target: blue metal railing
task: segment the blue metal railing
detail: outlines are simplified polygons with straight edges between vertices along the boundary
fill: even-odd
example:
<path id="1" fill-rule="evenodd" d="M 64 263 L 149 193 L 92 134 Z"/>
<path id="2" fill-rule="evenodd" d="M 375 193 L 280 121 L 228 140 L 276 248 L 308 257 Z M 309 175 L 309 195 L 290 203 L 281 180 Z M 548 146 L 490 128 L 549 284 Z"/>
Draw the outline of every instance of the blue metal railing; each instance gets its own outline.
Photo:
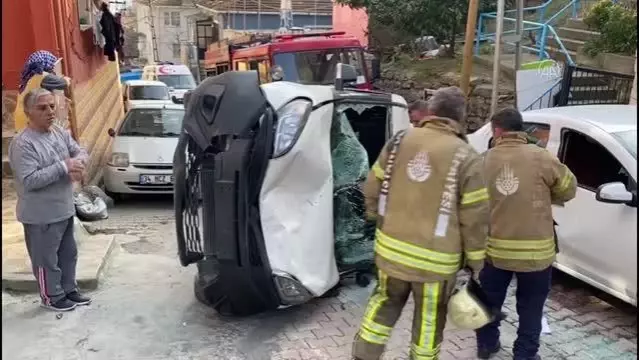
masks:
<path id="1" fill-rule="evenodd" d="M 538 109 L 554 107 L 556 104 L 555 97 L 559 92 L 561 88 L 562 83 L 562 79 L 559 79 L 545 92 L 538 98 L 534 101 L 527 107 L 523 111 L 535 110 Z M 544 102 L 546 106 L 544 108 Z M 539 105 L 536 108 L 535 105 Z"/>
<path id="2" fill-rule="evenodd" d="M 551 34 L 556 42 L 560 51 L 564 56 L 569 65 L 575 64 L 570 54 L 557 34 L 552 25 L 562 15 L 569 9 L 571 9 L 571 16 L 575 18 L 581 6 L 580 0 L 571 0 L 561 9 L 546 20 L 544 20 L 547 8 L 555 0 L 549 0 L 540 5 L 532 7 L 524 8 L 524 12 L 531 11 L 539 11 L 539 21 L 523 21 L 524 25 L 524 31 L 536 31 L 539 39 L 533 46 L 522 46 L 522 49 L 527 50 L 538 55 L 540 61 L 550 57 L 546 49 L 547 43 L 547 39 Z M 483 24 L 485 19 L 497 19 L 496 12 L 479 14 L 477 33 L 474 50 L 475 56 L 479 56 L 479 49 L 481 41 L 488 40 L 495 41 L 496 33 L 483 33 Z M 516 23 L 516 19 L 508 17 L 504 17 L 504 22 L 511 22 Z M 514 34 L 517 30 L 508 30 L 501 34 Z M 518 11 L 514 9 L 512 10 L 506 10 L 505 14 Z M 505 42 L 506 44 L 515 45 L 513 42 Z M 532 27 L 526 27 L 527 25 Z"/>

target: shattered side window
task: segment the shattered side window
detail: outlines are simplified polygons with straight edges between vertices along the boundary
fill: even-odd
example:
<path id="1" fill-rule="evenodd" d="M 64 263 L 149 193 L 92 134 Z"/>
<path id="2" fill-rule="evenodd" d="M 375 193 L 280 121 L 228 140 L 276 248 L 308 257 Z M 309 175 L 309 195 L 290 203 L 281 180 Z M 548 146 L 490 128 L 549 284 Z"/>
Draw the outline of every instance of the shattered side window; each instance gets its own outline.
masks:
<path id="1" fill-rule="evenodd" d="M 333 119 L 331 129 L 331 150 L 333 170 L 334 190 L 334 206 L 335 250 L 338 267 L 342 268 L 371 266 L 374 258 L 374 239 L 375 223 L 366 219 L 364 197 L 362 186 L 367 177 L 369 170 L 369 161 L 367 151 L 359 141 L 344 112 L 345 109 L 338 109 Z"/>

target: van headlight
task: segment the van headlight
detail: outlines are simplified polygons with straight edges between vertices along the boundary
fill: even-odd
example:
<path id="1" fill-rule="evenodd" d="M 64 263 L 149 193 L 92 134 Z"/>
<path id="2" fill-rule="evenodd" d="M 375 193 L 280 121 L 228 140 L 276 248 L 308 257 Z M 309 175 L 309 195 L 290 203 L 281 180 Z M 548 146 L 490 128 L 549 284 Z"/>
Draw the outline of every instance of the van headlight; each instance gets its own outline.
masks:
<path id="1" fill-rule="evenodd" d="M 110 166 L 115 167 L 128 167 L 129 165 L 129 157 L 127 153 L 115 152 L 113 153 L 112 153 L 110 158 L 108 162 L 106 163 Z"/>
<path id="2" fill-rule="evenodd" d="M 298 139 L 307 121 L 311 111 L 312 105 L 311 101 L 307 99 L 296 99 L 281 107 L 277 112 L 277 126 L 276 124 L 273 158 L 279 157 L 285 154 L 291 149 Z"/>
<path id="3" fill-rule="evenodd" d="M 275 286 L 280 298 L 282 305 L 296 305 L 304 303 L 308 301 L 314 297 L 312 293 L 302 285 L 299 281 L 289 274 L 274 270 L 273 275 Z"/>

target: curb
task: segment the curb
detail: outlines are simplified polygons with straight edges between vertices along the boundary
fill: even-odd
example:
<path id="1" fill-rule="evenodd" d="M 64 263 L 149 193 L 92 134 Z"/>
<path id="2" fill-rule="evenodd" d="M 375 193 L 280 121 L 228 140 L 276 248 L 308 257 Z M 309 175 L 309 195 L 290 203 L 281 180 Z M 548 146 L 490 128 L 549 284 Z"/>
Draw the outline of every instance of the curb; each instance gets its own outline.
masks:
<path id="1" fill-rule="evenodd" d="M 98 286 L 101 273 L 116 245 L 115 235 L 92 235 L 82 239 L 82 245 L 78 244 L 78 258 L 77 273 L 76 277 L 79 288 L 83 290 L 95 290 Z M 11 272 L 7 270 L 6 274 L 3 270 L 2 279 L 2 289 L 21 292 L 38 292 L 37 282 L 32 273 L 21 271 Z"/>

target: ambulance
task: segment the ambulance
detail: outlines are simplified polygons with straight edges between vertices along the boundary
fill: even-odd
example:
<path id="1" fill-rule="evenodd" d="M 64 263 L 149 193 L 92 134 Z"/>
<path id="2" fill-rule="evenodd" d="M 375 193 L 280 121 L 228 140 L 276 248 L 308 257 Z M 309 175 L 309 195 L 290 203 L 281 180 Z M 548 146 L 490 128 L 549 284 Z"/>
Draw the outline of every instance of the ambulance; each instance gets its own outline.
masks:
<path id="1" fill-rule="evenodd" d="M 156 64 L 148 65 L 143 68 L 142 80 L 157 81 L 163 82 L 168 86 L 171 99 L 176 103 L 183 103 L 184 95 L 187 91 L 195 89 L 196 85 L 195 79 L 187 66 L 178 64 L 178 65 L 177 65 L 168 62 Z"/>

